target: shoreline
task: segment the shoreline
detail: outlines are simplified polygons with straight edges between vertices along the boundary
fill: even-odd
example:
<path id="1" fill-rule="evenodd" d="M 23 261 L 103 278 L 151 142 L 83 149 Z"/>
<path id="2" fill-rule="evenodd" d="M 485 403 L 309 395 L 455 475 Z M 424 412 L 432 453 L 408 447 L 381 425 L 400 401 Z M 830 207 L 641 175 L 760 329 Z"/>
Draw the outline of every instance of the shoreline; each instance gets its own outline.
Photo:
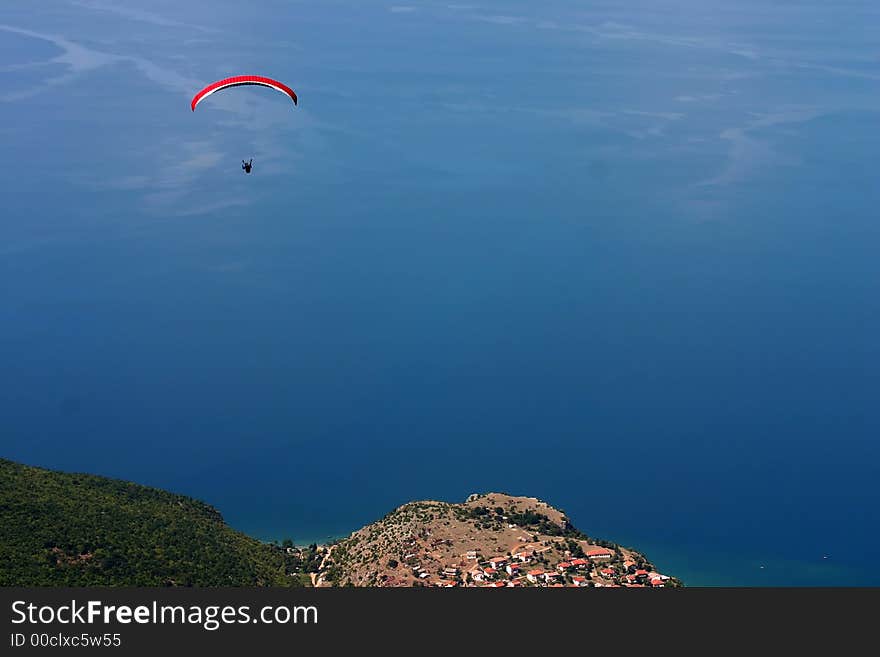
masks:
<path id="1" fill-rule="evenodd" d="M 796 587 L 837 586 L 841 582 L 858 582 L 860 586 L 877 586 L 876 582 L 864 580 L 865 572 L 855 564 L 844 562 L 831 556 L 825 559 L 820 554 L 815 560 L 805 559 L 789 559 L 771 554 L 743 557 L 733 553 L 716 550 L 701 550 L 696 552 L 696 558 L 690 558 L 682 551 L 658 544 L 640 542 L 635 549 L 644 554 L 665 571 L 673 575 L 688 588 L 708 587 L 713 588 L 766 587 L 791 586 Z M 359 528 L 342 536 L 325 536 L 321 538 L 293 539 L 295 549 L 305 549 L 314 544 L 319 547 L 327 547 L 331 543 L 348 537 Z M 264 544 L 281 543 L 285 537 L 273 532 L 260 535 L 247 534 Z M 632 541 L 619 544 L 632 547 Z"/>

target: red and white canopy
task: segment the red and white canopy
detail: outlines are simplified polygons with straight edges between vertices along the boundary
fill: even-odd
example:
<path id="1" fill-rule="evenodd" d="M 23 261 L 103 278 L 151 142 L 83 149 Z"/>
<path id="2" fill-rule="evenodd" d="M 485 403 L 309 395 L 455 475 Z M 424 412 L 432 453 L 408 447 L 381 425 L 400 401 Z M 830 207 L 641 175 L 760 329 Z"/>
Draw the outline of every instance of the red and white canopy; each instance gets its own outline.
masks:
<path id="1" fill-rule="evenodd" d="M 191 102 L 192 112 L 200 102 L 215 92 L 235 86 L 254 85 L 268 87 L 273 89 L 289 97 L 296 106 L 297 102 L 297 97 L 295 93 L 291 88 L 276 80 L 267 77 L 246 75 L 248 76 L 234 76 L 223 79 L 210 84 L 197 93 L 193 98 Z"/>

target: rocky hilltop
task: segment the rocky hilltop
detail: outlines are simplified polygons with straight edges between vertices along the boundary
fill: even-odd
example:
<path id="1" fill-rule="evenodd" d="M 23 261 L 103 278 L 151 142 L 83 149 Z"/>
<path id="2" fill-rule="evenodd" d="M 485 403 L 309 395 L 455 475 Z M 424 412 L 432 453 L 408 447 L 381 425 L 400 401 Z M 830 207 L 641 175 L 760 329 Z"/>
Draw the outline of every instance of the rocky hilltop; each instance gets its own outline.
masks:
<path id="1" fill-rule="evenodd" d="M 633 549 L 590 537 L 574 527 L 565 513 L 536 498 L 514 496 L 501 493 L 472 494 L 464 503 L 425 501 L 407 503 L 327 549 L 315 581 L 317 586 L 440 587 L 681 587 L 681 581 L 660 571 L 644 555 Z"/>

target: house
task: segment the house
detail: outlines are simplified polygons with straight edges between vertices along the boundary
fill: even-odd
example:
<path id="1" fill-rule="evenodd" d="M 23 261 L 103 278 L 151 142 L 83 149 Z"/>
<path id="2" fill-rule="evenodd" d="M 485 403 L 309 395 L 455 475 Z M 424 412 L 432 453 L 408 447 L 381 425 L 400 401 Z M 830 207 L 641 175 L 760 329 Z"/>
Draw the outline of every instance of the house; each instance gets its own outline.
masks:
<path id="1" fill-rule="evenodd" d="M 468 550 L 466 554 L 466 559 L 471 560 L 475 560 L 478 558 L 478 554 L 476 550 Z"/>
<path id="2" fill-rule="evenodd" d="M 663 587 L 664 585 L 664 581 L 659 578 L 655 578 L 650 580 L 651 586 L 654 587 Z"/>
<path id="3" fill-rule="evenodd" d="M 497 574 L 497 570 L 493 568 L 484 568 L 483 571 L 484 576 L 488 578 L 492 578 L 493 577 Z"/>
<path id="4" fill-rule="evenodd" d="M 572 568 L 572 564 L 568 562 L 564 561 L 560 562 L 557 566 L 557 570 L 560 572 L 564 572 L 569 569 Z"/>
<path id="5" fill-rule="evenodd" d="M 589 566 L 589 561 L 580 557 L 570 561 L 571 566 L 578 569 L 581 569 Z"/>
<path id="6" fill-rule="evenodd" d="M 575 586 L 582 587 L 588 586 L 588 581 L 586 577 L 580 576 L 573 576 L 572 580 Z"/>
<path id="7" fill-rule="evenodd" d="M 443 576 L 448 579 L 453 579 L 458 576 L 460 571 L 457 567 L 450 566 L 443 569 Z"/>
<path id="8" fill-rule="evenodd" d="M 513 576 L 519 573 L 521 568 L 520 564 L 508 564 L 505 569 L 509 575 Z"/>
<path id="9" fill-rule="evenodd" d="M 527 580 L 533 583 L 537 583 L 539 578 L 540 578 L 544 575 L 544 571 L 541 569 L 535 569 L 527 573 Z"/>
<path id="10" fill-rule="evenodd" d="M 489 562 L 492 568 L 499 569 L 504 568 L 508 561 L 508 557 L 496 557 L 489 560 Z"/>
<path id="11" fill-rule="evenodd" d="M 601 574 L 606 577 L 612 577 L 616 574 L 615 573 L 614 569 L 610 568 L 604 568 L 600 570 Z"/>
<path id="12" fill-rule="evenodd" d="M 586 551 L 587 557 L 591 560 L 604 559 L 608 559 L 612 558 L 614 554 L 612 550 L 605 548 L 596 548 Z"/>
<path id="13" fill-rule="evenodd" d="M 549 583 L 557 581 L 560 576 L 560 573 L 549 571 L 551 572 L 545 572 L 543 575 L 544 580 Z"/>

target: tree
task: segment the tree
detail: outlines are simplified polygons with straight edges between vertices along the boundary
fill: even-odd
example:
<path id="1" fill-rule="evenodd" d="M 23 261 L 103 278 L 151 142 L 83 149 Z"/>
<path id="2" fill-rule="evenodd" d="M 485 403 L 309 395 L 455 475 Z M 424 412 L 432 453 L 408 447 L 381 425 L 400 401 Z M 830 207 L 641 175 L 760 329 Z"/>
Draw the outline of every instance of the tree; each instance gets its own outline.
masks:
<path id="1" fill-rule="evenodd" d="M 294 547 L 294 544 L 291 538 L 287 537 L 289 538 L 285 538 L 282 542 L 282 547 L 285 548 L 290 548 Z"/>

